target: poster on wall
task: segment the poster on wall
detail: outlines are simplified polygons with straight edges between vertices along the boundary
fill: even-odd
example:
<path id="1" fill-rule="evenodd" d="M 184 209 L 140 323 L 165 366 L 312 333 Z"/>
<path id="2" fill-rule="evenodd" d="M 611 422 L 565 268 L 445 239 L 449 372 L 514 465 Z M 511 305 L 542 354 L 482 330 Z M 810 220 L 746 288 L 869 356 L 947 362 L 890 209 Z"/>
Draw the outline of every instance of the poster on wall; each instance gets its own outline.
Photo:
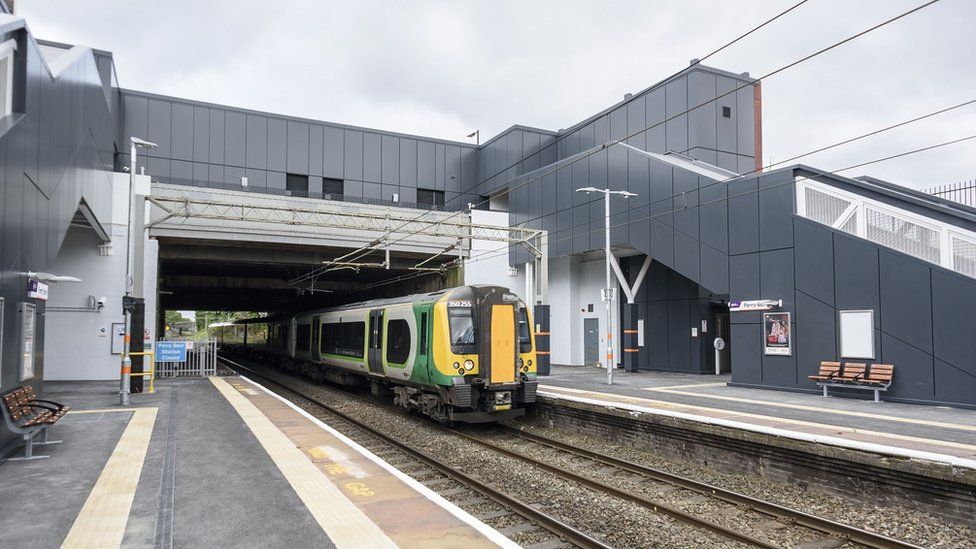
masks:
<path id="1" fill-rule="evenodd" d="M 790 312 L 776 312 L 774 313 L 763 313 L 763 321 L 764 351 L 765 355 L 787 356 L 791 355 L 791 337 Z"/>
<path id="2" fill-rule="evenodd" d="M 28 303 L 21 303 L 21 370 L 19 380 L 24 381 L 34 377 L 34 363 L 35 337 L 35 314 L 36 308 L 34 304 Z"/>

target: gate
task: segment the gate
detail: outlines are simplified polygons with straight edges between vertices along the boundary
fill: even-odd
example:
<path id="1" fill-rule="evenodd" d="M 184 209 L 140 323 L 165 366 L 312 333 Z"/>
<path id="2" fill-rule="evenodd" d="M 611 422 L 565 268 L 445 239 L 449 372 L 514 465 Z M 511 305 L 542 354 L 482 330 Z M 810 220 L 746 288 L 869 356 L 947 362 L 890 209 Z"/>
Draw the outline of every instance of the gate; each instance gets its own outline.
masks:
<path id="1" fill-rule="evenodd" d="M 185 360 L 159 360 L 166 357 L 157 353 L 156 360 L 156 378 L 200 376 L 216 376 L 217 352 L 216 339 L 201 341 L 186 341 L 169 339 L 155 342 L 157 350 L 159 344 L 182 343 L 186 344 Z"/>

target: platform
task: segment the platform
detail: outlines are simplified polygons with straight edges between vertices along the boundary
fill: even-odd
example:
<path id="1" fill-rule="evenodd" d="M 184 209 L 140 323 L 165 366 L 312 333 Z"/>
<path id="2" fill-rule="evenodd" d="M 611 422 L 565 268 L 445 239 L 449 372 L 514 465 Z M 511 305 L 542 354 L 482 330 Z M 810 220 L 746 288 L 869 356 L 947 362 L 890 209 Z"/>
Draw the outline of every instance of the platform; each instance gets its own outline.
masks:
<path id="1" fill-rule="evenodd" d="M 825 397 L 810 394 L 728 386 L 729 376 L 704 375 L 645 371 L 630 373 L 620 370 L 614 371 L 614 385 L 606 385 L 606 370 L 594 367 L 552 366 L 551 375 L 540 379 L 539 394 L 544 397 L 569 400 L 685 419 L 705 423 L 864 451 L 931 461 L 976 470 L 976 410 L 886 402 L 876 403 L 868 400 L 838 396 Z"/>
<path id="2" fill-rule="evenodd" d="M 38 447 L 35 453 L 51 455 L 49 459 L 2 463 L 0 472 L 0 547 L 120 547 L 148 546 L 267 547 L 302 546 L 333 547 L 482 547 L 515 546 L 506 538 L 322 422 L 251 381 L 238 377 L 158 381 L 156 394 L 132 395 L 133 406 L 120 408 L 114 384 L 102 382 L 46 383 L 45 397 L 72 405 L 73 411 L 51 429 L 51 438 L 65 441 L 59 445 Z"/>

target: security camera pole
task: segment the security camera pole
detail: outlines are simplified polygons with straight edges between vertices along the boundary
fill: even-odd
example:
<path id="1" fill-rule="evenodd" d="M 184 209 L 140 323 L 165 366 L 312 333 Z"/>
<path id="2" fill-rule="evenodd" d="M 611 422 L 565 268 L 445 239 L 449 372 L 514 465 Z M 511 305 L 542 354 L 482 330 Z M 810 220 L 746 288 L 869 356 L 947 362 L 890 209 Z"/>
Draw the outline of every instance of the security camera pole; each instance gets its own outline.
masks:
<path id="1" fill-rule="evenodd" d="M 595 192 L 604 194 L 605 200 L 605 251 L 606 287 L 602 292 L 602 299 L 606 303 L 607 313 L 606 364 L 608 386 L 613 384 L 613 372 L 615 364 L 613 341 L 613 302 L 615 298 L 615 287 L 613 283 L 611 269 L 612 254 L 610 244 L 610 196 L 615 194 L 628 198 L 637 196 L 637 194 L 626 191 L 616 191 L 608 189 L 598 189 L 593 187 L 576 188 L 576 192 L 582 192 L 588 194 Z"/>
<path id="2" fill-rule="evenodd" d="M 123 352 L 121 362 L 121 377 L 120 404 L 124 406 L 129 405 L 131 369 L 130 345 L 131 339 L 131 313 L 135 306 L 132 294 L 133 283 L 132 279 L 133 261 L 132 245 L 134 241 L 132 237 L 133 225 L 133 214 L 145 215 L 143 207 L 137 213 L 135 206 L 135 178 L 137 167 L 137 148 L 157 148 L 156 144 L 134 137 L 130 137 L 130 144 L 129 197 L 127 224 L 126 255 L 126 267 L 124 283 L 125 293 L 123 300 L 123 311 L 125 323 Z M 140 256 L 139 261 L 145 260 Z M 139 237 L 143 238 L 141 232 Z"/>

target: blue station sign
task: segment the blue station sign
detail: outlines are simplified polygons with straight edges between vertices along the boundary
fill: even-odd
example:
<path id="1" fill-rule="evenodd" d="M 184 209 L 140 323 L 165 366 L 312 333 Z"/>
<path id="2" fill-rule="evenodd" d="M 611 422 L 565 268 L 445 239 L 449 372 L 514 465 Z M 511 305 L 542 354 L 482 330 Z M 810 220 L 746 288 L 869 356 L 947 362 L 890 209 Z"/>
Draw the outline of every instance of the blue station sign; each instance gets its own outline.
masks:
<path id="1" fill-rule="evenodd" d="M 186 362 L 187 350 L 187 342 L 183 341 L 159 341 L 156 345 L 155 358 L 156 362 Z"/>

